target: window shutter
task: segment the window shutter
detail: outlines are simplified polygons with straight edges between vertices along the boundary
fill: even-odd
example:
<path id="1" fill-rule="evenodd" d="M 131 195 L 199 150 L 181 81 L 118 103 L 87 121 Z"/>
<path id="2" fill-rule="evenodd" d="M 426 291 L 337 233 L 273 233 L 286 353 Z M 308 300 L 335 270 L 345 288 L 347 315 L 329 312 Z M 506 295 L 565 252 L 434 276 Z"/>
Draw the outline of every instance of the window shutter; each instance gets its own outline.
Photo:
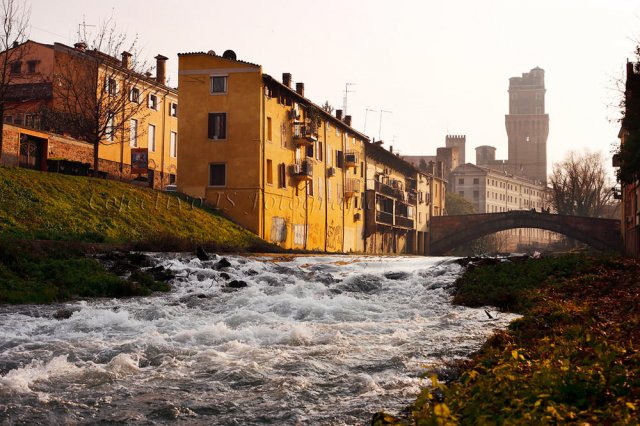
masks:
<path id="1" fill-rule="evenodd" d="M 210 113 L 208 115 L 208 136 L 209 140 L 214 138 L 215 130 L 215 115 Z"/>

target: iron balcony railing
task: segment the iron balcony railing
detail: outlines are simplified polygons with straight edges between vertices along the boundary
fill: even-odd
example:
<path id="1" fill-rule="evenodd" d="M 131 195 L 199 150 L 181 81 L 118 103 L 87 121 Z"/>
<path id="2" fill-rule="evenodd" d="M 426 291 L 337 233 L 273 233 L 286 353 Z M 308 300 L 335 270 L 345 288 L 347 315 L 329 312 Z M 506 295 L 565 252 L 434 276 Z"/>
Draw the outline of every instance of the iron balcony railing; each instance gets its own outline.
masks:
<path id="1" fill-rule="evenodd" d="M 352 166 L 357 166 L 358 162 L 358 156 L 357 152 L 351 151 L 347 151 L 345 154 L 345 164 L 347 167 Z"/>
<path id="2" fill-rule="evenodd" d="M 313 179 L 313 166 L 311 160 L 300 160 L 293 165 L 291 169 L 291 173 L 293 177 L 300 179 Z"/>
<path id="3" fill-rule="evenodd" d="M 394 218 L 392 213 L 390 213 L 382 211 L 376 211 L 376 222 L 379 223 L 391 225 L 395 224 L 394 223 Z"/>
<path id="4" fill-rule="evenodd" d="M 413 228 L 414 227 L 414 223 L 413 219 L 395 215 L 395 225 L 401 227 L 409 228 Z"/>
<path id="5" fill-rule="evenodd" d="M 293 138 L 295 143 L 305 145 L 311 145 L 318 140 L 317 131 L 311 126 L 301 123 L 294 124 Z"/>
<path id="6" fill-rule="evenodd" d="M 374 188 L 376 192 L 392 197 L 396 197 L 397 193 L 396 189 L 379 181 L 378 182 L 376 179 Z"/>
<path id="7" fill-rule="evenodd" d="M 347 178 L 345 181 L 345 195 L 348 196 L 353 196 L 355 192 L 356 193 L 360 193 L 360 180 L 356 178 Z"/>

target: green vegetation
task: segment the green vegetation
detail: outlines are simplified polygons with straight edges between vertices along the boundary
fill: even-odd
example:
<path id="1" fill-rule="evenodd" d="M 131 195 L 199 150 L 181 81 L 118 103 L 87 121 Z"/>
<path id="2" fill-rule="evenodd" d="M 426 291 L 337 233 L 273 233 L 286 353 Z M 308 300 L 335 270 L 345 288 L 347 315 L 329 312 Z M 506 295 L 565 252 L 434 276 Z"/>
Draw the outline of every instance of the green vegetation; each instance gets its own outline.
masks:
<path id="1" fill-rule="evenodd" d="M 446 197 L 445 202 L 447 213 L 449 215 L 457 215 L 472 214 L 477 213 L 474 205 L 470 202 L 465 199 L 462 195 L 452 192 L 448 191 L 445 196 Z"/>
<path id="2" fill-rule="evenodd" d="M 208 243 L 214 247 L 228 251 L 249 251 L 274 250 L 272 246 L 213 211 L 208 211 L 199 207 L 199 202 L 115 181 L 33 171 L 19 168 L 0 167 L 0 236 L 16 239 L 36 239 L 99 242 L 111 242 L 154 241 L 177 244 L 181 240 L 199 244 Z"/>
<path id="3" fill-rule="evenodd" d="M 155 281 L 151 275 L 139 270 L 132 273 L 127 280 L 106 271 L 97 260 L 85 257 L 82 247 L 63 244 L 37 244 L 33 242 L 15 242 L 0 240 L 0 303 L 46 303 L 59 302 L 79 297 L 119 297 L 147 295 L 154 291 L 170 291 L 170 285 Z"/>
<path id="4" fill-rule="evenodd" d="M 518 425 L 571 423 L 582 424 L 639 424 L 640 402 L 640 312 L 638 305 L 640 263 L 618 258 L 567 256 L 471 269 L 461 278 L 457 300 L 475 306 L 487 303 L 519 310 L 525 316 L 513 323 L 508 330 L 494 335 L 472 361 L 465 363 L 461 377 L 445 386 L 433 376 L 433 386 L 423 390 L 411 409 L 411 419 L 403 420 L 381 413 L 373 417 L 375 425 L 392 424 L 443 425 L 454 424 L 514 424 Z M 516 301 L 504 301 L 499 288 L 504 288 Z M 487 285 L 487 295 L 479 290 L 481 285 Z"/>

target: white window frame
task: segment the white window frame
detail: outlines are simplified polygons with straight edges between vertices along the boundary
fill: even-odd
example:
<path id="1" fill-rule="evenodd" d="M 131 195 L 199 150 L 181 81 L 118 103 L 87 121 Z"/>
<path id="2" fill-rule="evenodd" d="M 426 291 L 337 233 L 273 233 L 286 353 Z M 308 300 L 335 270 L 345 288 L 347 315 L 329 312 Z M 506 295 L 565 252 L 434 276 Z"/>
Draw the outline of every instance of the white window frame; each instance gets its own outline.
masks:
<path id="1" fill-rule="evenodd" d="M 170 157 L 175 158 L 177 157 L 177 132 L 171 130 L 170 135 Z"/>
<path id="2" fill-rule="evenodd" d="M 152 124 L 148 124 L 148 150 L 151 152 L 155 152 L 156 148 L 156 140 L 155 142 L 156 136 L 156 126 Z"/>
<path id="3" fill-rule="evenodd" d="M 148 106 L 149 108 L 157 111 L 159 103 L 158 104 L 158 99 L 157 95 L 153 94 L 150 93 L 148 96 Z M 153 99 L 154 101 L 151 100 Z"/>
<path id="4" fill-rule="evenodd" d="M 228 88 L 228 75 L 210 75 L 210 94 L 215 95 L 222 95 L 227 94 Z M 214 79 L 219 79 L 217 78 L 222 78 L 224 82 L 224 87 L 222 91 L 215 91 L 214 88 Z"/>
<path id="5" fill-rule="evenodd" d="M 174 102 L 171 102 L 170 104 L 169 115 L 172 117 L 177 117 L 178 104 Z"/>
<path id="6" fill-rule="evenodd" d="M 136 87 L 132 87 L 129 92 L 129 101 L 137 103 L 140 103 L 140 89 L 139 89 Z M 134 96 L 134 94 L 135 93 L 138 95 Z"/>
<path id="7" fill-rule="evenodd" d="M 136 119 L 131 119 L 130 122 L 129 137 L 130 135 L 130 147 L 135 148 L 139 145 L 137 144 L 138 130 L 138 120 Z"/>
<path id="8" fill-rule="evenodd" d="M 110 141 L 114 141 L 114 114 L 110 112 L 107 116 L 106 131 L 106 139 Z"/>

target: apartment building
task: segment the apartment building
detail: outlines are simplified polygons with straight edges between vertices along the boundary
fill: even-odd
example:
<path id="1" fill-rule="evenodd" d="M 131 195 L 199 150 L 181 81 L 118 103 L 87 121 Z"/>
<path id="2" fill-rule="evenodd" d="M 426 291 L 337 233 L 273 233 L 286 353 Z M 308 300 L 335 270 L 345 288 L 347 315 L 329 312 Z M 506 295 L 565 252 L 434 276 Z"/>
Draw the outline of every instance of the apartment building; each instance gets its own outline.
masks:
<path id="1" fill-rule="evenodd" d="M 260 65 L 238 60 L 234 52 L 228 50 L 221 56 L 211 52 L 179 53 L 179 84 L 181 95 L 181 117 L 179 129 L 183 143 L 178 146 L 178 153 L 183 171 L 177 189 L 193 197 L 201 198 L 220 209 L 229 217 L 266 240 L 287 248 L 340 252 L 363 252 L 364 248 L 362 237 L 364 224 L 363 202 L 365 144 L 368 138 L 351 127 L 351 116 L 344 116 L 339 109 L 334 116 L 305 97 L 304 84 L 298 81 L 293 89 L 291 74 L 284 73 L 281 82 L 263 72 Z"/>
<path id="2" fill-rule="evenodd" d="M 457 167 L 452 173 L 451 189 L 456 192 L 474 205 L 478 213 L 488 213 L 505 212 L 515 210 L 528 210 L 535 209 L 539 212 L 548 207 L 545 201 L 545 187 L 527 179 L 511 175 L 505 172 L 468 163 Z"/>
<path id="3" fill-rule="evenodd" d="M 10 63 L 11 82 L 4 108 L 4 122 L 20 128 L 31 129 L 21 141 L 20 152 L 30 152 L 35 156 L 22 163 L 26 166 L 35 164 L 44 169 L 51 155 L 49 135 L 58 133 L 77 138 L 81 138 L 60 122 L 52 123 L 46 118 L 50 112 L 70 114 L 68 99 L 76 99 L 78 117 L 90 109 L 86 105 L 98 105 L 103 111 L 98 118 L 88 115 L 88 120 L 104 121 L 103 125 L 120 131 L 106 132 L 98 148 L 99 168 L 101 172 L 125 178 L 146 178 L 152 187 L 161 188 L 176 181 L 178 132 L 177 112 L 178 100 L 177 90 L 166 86 L 166 56 L 156 55 L 156 75 L 138 73 L 132 66 L 132 54 L 123 51 L 121 58 L 112 57 L 98 51 L 88 49 L 85 43 L 76 43 L 73 48 L 60 43 L 44 44 L 30 40 L 12 49 L 21 49 L 20 59 Z M 88 151 L 94 152 L 92 144 L 78 140 L 57 152 L 64 152 L 64 159 L 92 163 L 92 156 L 87 156 Z M 117 112 L 107 116 L 105 105 L 117 105 Z M 145 161 L 132 167 L 133 155 Z M 81 87 L 90 87 L 83 93 L 78 92 Z M 56 143 L 67 140 L 58 138 Z M 35 130 L 46 131 L 39 134 Z"/>

